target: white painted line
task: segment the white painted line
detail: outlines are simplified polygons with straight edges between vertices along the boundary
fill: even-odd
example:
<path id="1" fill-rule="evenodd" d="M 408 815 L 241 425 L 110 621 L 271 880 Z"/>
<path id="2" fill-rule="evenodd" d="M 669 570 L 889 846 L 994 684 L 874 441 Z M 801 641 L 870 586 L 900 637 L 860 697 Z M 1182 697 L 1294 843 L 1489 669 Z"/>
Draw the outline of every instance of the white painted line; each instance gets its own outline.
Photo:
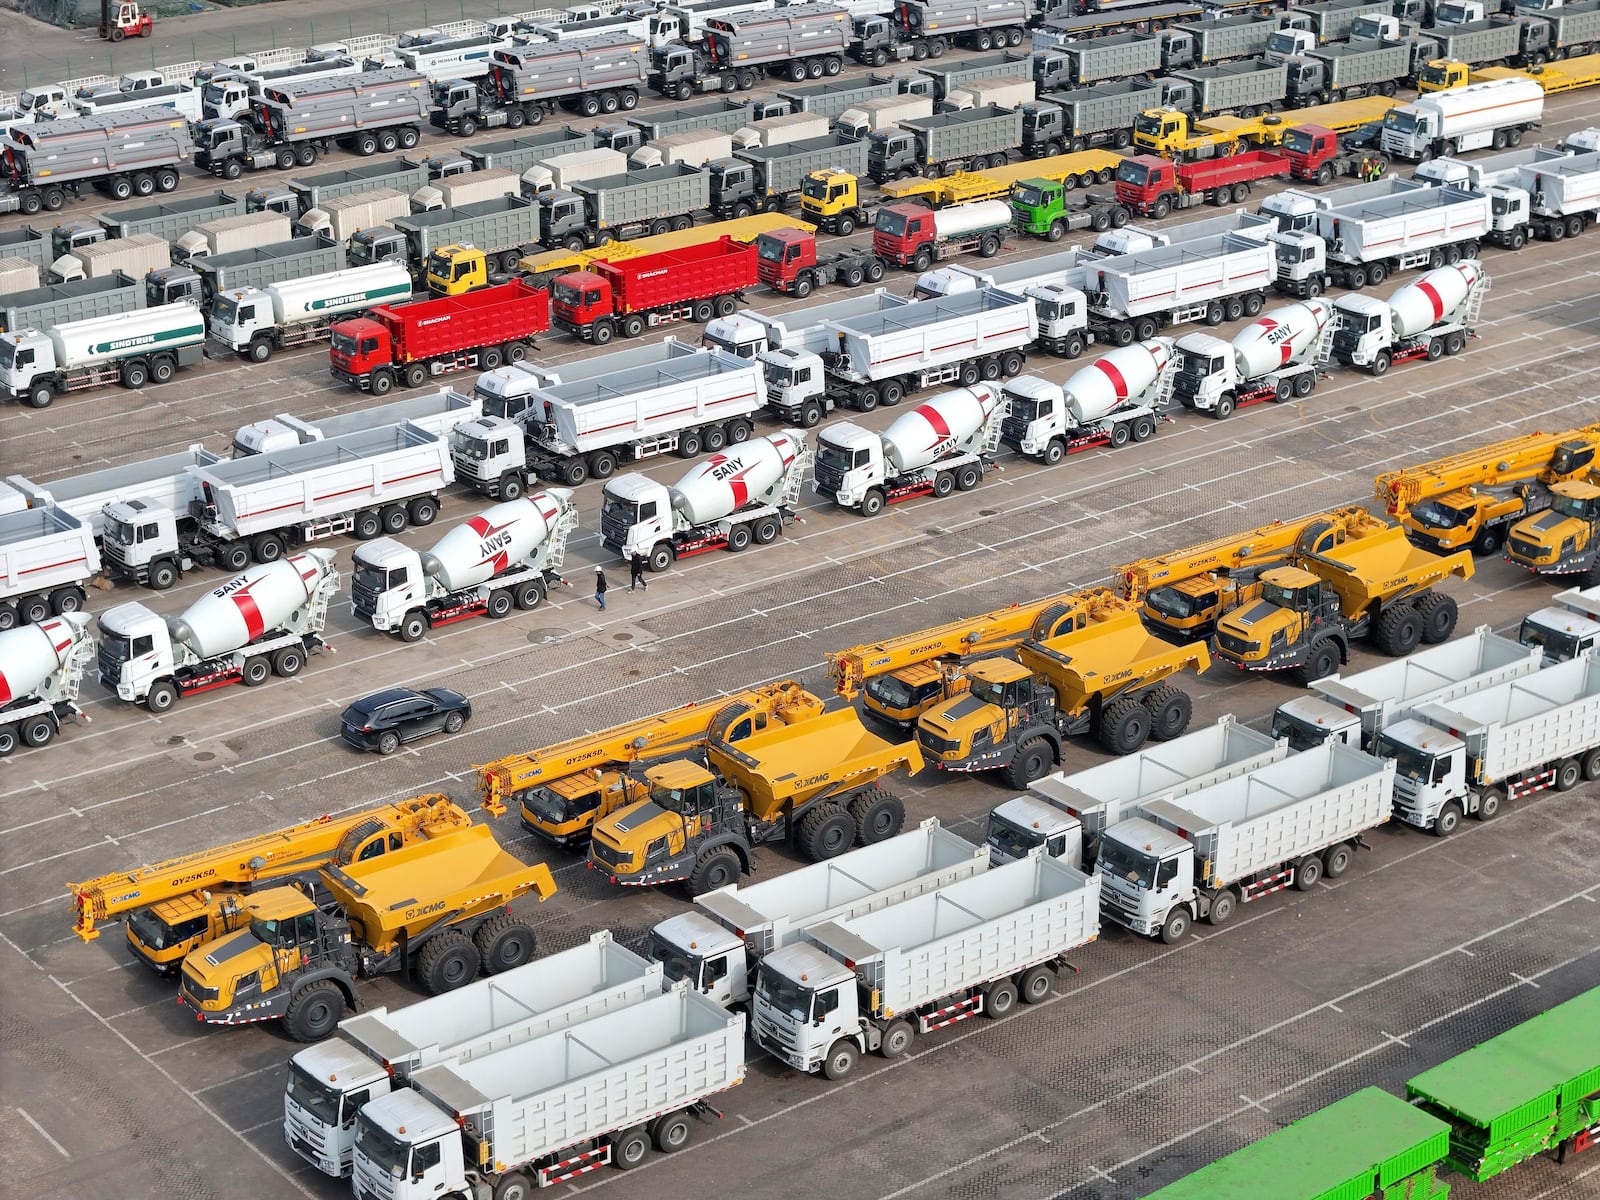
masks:
<path id="1" fill-rule="evenodd" d="M 73 1156 L 55 1139 L 24 1109 L 17 1107 L 16 1111 L 32 1128 L 62 1156 L 70 1160 Z"/>

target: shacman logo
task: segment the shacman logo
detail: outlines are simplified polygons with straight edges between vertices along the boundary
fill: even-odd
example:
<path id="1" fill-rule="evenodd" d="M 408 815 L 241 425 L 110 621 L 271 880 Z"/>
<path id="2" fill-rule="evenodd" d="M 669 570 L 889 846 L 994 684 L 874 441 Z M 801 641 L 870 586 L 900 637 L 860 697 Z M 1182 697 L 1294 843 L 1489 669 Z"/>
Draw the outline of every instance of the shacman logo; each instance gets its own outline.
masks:
<path id="1" fill-rule="evenodd" d="M 453 319 L 453 315 L 447 315 L 418 322 L 418 327 L 426 327 L 444 323 Z"/>

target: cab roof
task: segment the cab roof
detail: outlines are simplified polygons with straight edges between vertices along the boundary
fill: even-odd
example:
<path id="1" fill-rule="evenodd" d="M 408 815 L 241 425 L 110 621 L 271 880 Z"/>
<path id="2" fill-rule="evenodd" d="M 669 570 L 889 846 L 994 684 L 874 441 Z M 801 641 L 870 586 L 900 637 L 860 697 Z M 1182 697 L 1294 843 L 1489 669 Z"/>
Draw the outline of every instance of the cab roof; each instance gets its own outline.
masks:
<path id="1" fill-rule="evenodd" d="M 690 760 L 678 759 L 654 765 L 647 769 L 646 778 L 652 783 L 671 788 L 686 788 L 699 786 L 714 779 L 713 775 L 703 766 Z"/>

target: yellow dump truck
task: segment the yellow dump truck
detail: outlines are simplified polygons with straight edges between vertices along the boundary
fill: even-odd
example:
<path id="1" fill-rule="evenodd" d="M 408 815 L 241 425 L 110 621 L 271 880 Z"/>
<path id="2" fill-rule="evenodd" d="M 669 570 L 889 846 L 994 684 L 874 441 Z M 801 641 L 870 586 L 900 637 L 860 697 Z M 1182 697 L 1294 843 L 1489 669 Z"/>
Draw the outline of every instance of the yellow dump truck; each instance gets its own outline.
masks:
<path id="1" fill-rule="evenodd" d="M 586 842 L 594 821 L 643 797 L 643 784 L 628 775 L 629 767 L 702 749 L 714 718 L 731 703 L 741 703 L 746 709 L 742 724 L 729 733 L 733 740 L 765 727 L 769 721 L 788 724 L 821 712 L 824 703 L 791 680 L 757 687 L 703 704 L 697 702 L 535 750 L 511 755 L 476 767 L 478 793 L 487 812 L 502 816 L 512 802 L 519 805 L 523 825 L 531 832 L 559 846 L 572 846 Z"/>
<path id="2" fill-rule="evenodd" d="M 1506 544 L 1506 559 L 1540 576 L 1577 575 L 1583 588 L 1600 586 L 1600 488 L 1591 478 L 1584 480 L 1571 480 L 1551 486 L 1551 506 L 1544 511 L 1525 518 L 1511 528 Z"/>
<path id="3" fill-rule="evenodd" d="M 535 935 L 531 925 L 510 913 L 508 905 L 533 892 L 541 902 L 557 890 L 545 864 L 527 865 L 500 847 L 488 826 L 478 825 L 437 842 L 423 842 L 346 866 L 324 866 L 318 880 L 335 904 L 320 908 L 306 892 L 294 886 L 268 889 L 237 905 L 242 928 L 191 952 L 183 964 L 180 1000 L 203 1024 L 236 1025 L 280 1018 L 294 1039 L 309 1042 L 331 1034 L 348 1008 L 357 1008 L 357 981 L 364 977 L 411 971 L 430 995 L 462 988 L 482 971 L 493 975 L 525 964 L 534 957 Z"/>
<path id="4" fill-rule="evenodd" d="M 162 973 L 175 975 L 188 951 L 229 931 L 226 912 L 237 909 L 231 900 L 264 884 L 309 877 L 326 864 L 341 866 L 368 860 L 419 841 L 433 841 L 471 826 L 471 816 L 443 795 L 432 794 L 335 817 L 327 816 L 219 847 L 69 886 L 75 905 L 74 932 L 86 942 L 99 937 L 99 924 L 124 917 L 128 946 L 137 957 Z"/>
<path id="5" fill-rule="evenodd" d="M 1407 655 L 1421 642 L 1442 643 L 1452 635 L 1459 615 L 1456 600 L 1435 588 L 1449 577 L 1471 578 L 1475 567 L 1470 549 L 1442 556 L 1411 544 L 1403 527 L 1395 524 L 1374 535 L 1351 540 L 1328 551 L 1297 556 L 1296 565 L 1274 568 L 1262 573 L 1260 598 L 1226 614 L 1218 623 L 1212 650 L 1218 659 L 1250 671 L 1294 671 L 1303 683 L 1325 678 L 1348 660 L 1351 641 L 1368 636 L 1384 654 Z"/>
<path id="6" fill-rule="evenodd" d="M 1145 631 L 1136 604 L 1101 588 L 1083 595 L 1089 618 L 1085 626 L 1043 642 L 1026 642 L 1017 648 L 1017 659 L 990 658 L 971 664 L 968 693 L 927 710 L 918 721 L 917 739 L 927 764 L 939 770 L 957 772 L 998 771 L 1008 786 L 1024 789 L 1061 760 L 1064 737 L 1091 731 L 1109 752 L 1121 754 L 1136 752 L 1150 736 L 1163 741 L 1180 735 L 1187 728 L 1193 707 L 1189 695 L 1166 681 L 1184 669 L 1205 670 L 1211 662 L 1204 642 L 1175 645 Z"/>
<path id="7" fill-rule="evenodd" d="M 590 846 L 589 865 L 620 885 L 646 886 L 684 879 L 694 896 L 728 885 L 750 870 L 755 846 L 785 841 L 813 862 L 835 857 L 856 844 L 874 844 L 899 833 L 905 812 L 901 799 L 881 789 L 878 783 L 902 768 L 913 775 L 924 765 L 915 743 L 893 744 L 867 731 L 853 708 L 840 708 L 792 725 L 775 724 L 733 742 L 728 736 L 743 716 L 741 705 L 730 705 L 717 716 L 706 745 L 707 767 L 684 759 L 647 768 L 649 798 L 596 822 Z"/>

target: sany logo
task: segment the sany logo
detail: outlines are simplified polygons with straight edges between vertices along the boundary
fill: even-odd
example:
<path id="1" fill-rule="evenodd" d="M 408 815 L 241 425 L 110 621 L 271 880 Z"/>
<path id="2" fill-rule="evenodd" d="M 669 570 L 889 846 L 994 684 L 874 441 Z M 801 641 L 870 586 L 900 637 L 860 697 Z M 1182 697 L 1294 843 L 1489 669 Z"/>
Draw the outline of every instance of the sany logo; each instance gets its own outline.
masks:
<path id="1" fill-rule="evenodd" d="M 480 563 L 490 565 L 496 575 L 509 567 L 509 556 L 506 549 L 513 541 L 508 531 L 515 522 L 508 522 L 499 526 L 492 525 L 481 515 L 470 519 L 466 525 L 481 538 L 479 552 L 481 556 Z"/>
<path id="2" fill-rule="evenodd" d="M 231 599 L 237 608 L 248 634 L 248 639 L 252 641 L 261 636 L 265 628 L 264 617 L 251 590 L 266 580 L 265 576 L 249 577 L 241 576 L 213 590 L 212 595 L 219 599 Z"/>
<path id="3" fill-rule="evenodd" d="M 748 484 L 744 477 L 753 464 L 744 464 L 725 455 L 718 455 L 707 462 L 707 474 L 714 480 L 729 483 L 736 507 L 742 507 L 748 502 L 750 495 Z"/>
<path id="4" fill-rule="evenodd" d="M 1287 365 L 1293 353 L 1292 335 L 1293 331 L 1289 326 L 1281 324 L 1269 316 L 1256 322 L 1256 327 L 1262 331 L 1263 338 L 1269 345 L 1276 346 L 1281 354 L 1280 365 Z"/>

